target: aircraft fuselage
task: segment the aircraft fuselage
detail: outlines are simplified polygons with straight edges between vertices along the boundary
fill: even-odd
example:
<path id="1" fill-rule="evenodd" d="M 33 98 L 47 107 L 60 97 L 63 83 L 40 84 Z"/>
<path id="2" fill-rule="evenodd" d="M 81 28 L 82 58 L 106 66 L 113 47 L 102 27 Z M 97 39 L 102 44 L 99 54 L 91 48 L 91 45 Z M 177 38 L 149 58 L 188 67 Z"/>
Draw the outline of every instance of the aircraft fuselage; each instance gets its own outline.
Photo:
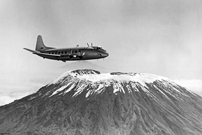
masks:
<path id="1" fill-rule="evenodd" d="M 103 50 L 100 50 L 92 48 L 88 47 L 90 48 L 84 47 L 78 47 L 74 48 L 70 48 L 54 49 L 49 49 L 43 52 L 36 54 L 44 58 L 56 60 L 67 61 L 73 61 L 84 60 L 99 59 L 104 58 L 108 56 L 108 53 Z M 48 55 L 43 55 L 45 54 L 50 54 Z M 55 56 L 56 55 L 58 56 Z"/>

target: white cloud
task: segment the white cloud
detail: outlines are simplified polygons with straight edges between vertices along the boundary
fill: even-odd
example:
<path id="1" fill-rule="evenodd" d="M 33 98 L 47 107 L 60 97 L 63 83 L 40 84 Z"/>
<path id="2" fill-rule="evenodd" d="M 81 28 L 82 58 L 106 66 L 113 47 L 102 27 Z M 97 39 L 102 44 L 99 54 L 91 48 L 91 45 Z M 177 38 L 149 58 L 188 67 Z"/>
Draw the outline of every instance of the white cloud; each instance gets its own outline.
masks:
<path id="1" fill-rule="evenodd" d="M 15 100 L 15 98 L 13 97 L 8 96 L 10 95 L 0 95 L 0 106 L 7 104 Z"/>
<path id="2" fill-rule="evenodd" d="M 174 80 L 175 82 L 184 87 L 192 91 L 193 92 L 194 92 L 199 95 L 202 96 L 202 80 Z"/>
<path id="3" fill-rule="evenodd" d="M 19 91 L 21 90 L 17 91 L 11 92 L 13 91 L 9 92 L 1 92 L 0 95 L 0 106 L 8 104 L 14 101 L 15 100 L 20 99 L 24 97 L 33 93 L 33 91 L 25 91 L 27 90 Z"/>

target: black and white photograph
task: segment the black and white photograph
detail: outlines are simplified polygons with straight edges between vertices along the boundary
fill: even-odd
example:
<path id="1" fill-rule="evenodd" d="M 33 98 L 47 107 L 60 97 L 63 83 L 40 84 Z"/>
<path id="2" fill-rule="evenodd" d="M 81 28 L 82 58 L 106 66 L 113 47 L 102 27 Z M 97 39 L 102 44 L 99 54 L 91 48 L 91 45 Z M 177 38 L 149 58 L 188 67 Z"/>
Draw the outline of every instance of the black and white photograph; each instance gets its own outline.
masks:
<path id="1" fill-rule="evenodd" d="M 197 0 L 0 0 L 0 135 L 202 135 L 202 0 Z"/>

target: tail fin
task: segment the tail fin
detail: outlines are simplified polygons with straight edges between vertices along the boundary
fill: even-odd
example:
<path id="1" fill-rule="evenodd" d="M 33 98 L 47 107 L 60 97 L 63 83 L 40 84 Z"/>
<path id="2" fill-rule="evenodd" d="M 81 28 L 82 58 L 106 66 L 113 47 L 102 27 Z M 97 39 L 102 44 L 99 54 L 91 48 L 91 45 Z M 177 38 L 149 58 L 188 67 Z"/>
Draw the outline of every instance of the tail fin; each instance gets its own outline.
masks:
<path id="1" fill-rule="evenodd" d="M 40 36 L 39 34 L 37 38 L 36 46 L 35 50 L 38 51 L 42 52 L 48 49 L 44 44 L 42 38 L 41 34 Z"/>

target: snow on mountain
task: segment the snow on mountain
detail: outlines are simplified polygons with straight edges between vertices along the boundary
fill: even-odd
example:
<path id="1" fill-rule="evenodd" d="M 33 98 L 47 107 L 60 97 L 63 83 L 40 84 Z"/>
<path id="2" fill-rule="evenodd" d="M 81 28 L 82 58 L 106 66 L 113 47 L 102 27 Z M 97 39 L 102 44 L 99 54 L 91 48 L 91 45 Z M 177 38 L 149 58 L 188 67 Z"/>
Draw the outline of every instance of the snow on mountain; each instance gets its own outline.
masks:
<path id="1" fill-rule="evenodd" d="M 39 135 L 37 134 L 80 135 L 202 135 L 202 98 L 177 84 L 167 78 L 144 73 L 124 73 L 120 72 L 104 73 L 90 69 L 84 69 L 82 70 L 73 70 L 65 73 L 55 80 L 43 87 L 37 92 L 0 108 L 0 134 L 22 135 L 33 134 Z"/>
<path id="2" fill-rule="evenodd" d="M 122 87 L 123 86 L 118 84 L 125 82 L 127 82 L 125 83 L 132 82 L 139 83 L 141 86 L 146 87 L 148 86 L 145 84 L 154 83 L 152 82 L 159 80 L 157 81 L 170 80 L 167 78 L 158 76 L 150 74 L 142 73 L 122 73 L 118 72 L 110 73 L 104 73 L 100 74 L 100 72 L 94 70 L 84 69 L 83 70 L 79 70 L 69 71 L 65 73 L 57 79 L 52 82 L 53 84 L 56 83 L 60 83 L 65 80 L 66 76 L 70 75 L 80 80 L 87 81 L 88 83 L 95 84 L 95 83 L 98 84 L 99 82 L 98 89 L 98 90 L 110 85 L 110 83 L 113 83 L 115 92 L 119 91 L 120 90 L 125 93 Z M 52 94 L 51 96 L 58 92 L 59 91 L 63 90 L 67 87 L 65 86 L 70 84 L 69 83 L 68 81 L 68 84 L 62 84 L 65 85 L 61 87 Z M 72 90 L 70 89 L 66 90 L 68 91 Z M 79 86 L 82 87 L 84 86 Z M 104 86 L 103 84 L 104 82 Z M 85 86 L 87 86 L 86 84 Z M 83 90 L 82 88 L 81 90 Z M 146 90 L 145 88 L 144 90 Z M 88 92 L 87 94 L 89 94 Z M 117 89 L 118 87 L 118 90 Z"/>

